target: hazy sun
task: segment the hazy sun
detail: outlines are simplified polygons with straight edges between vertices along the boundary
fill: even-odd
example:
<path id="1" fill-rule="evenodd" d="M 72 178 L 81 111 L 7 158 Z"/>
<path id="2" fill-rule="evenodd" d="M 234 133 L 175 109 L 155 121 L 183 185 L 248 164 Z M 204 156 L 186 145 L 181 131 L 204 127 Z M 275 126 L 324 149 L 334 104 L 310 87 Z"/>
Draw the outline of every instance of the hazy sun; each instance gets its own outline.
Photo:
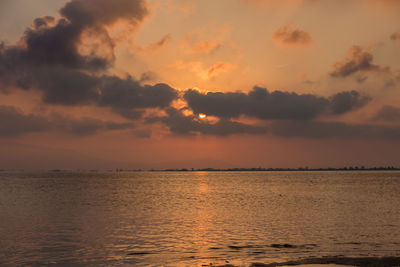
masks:
<path id="1" fill-rule="evenodd" d="M 204 119 L 208 116 L 205 114 L 201 114 L 203 113 L 199 114 L 199 117 L 200 119 Z"/>

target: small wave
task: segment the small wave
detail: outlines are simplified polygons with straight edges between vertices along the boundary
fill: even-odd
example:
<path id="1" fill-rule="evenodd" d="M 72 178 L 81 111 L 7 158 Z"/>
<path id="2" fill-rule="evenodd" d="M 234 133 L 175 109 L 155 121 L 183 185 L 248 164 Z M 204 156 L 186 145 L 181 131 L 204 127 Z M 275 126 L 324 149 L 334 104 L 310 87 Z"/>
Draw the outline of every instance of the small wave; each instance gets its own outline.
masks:
<path id="1" fill-rule="evenodd" d="M 275 248 L 296 248 L 297 246 L 289 244 L 271 244 L 270 247 Z"/>
<path id="2" fill-rule="evenodd" d="M 361 242 L 346 242 L 342 243 L 336 243 L 334 244 L 341 245 L 361 245 Z"/>
<path id="3" fill-rule="evenodd" d="M 297 266 L 307 264 L 335 264 L 339 265 L 360 266 L 384 266 L 389 267 L 400 266 L 400 257 L 341 257 L 337 256 L 335 257 L 309 258 L 292 261 L 265 264 L 261 263 L 254 263 L 249 266 L 254 267 L 268 267 L 285 266 L 290 265 Z"/>
<path id="4" fill-rule="evenodd" d="M 315 244 L 311 244 L 295 245 L 286 243 L 282 244 L 278 244 L 274 243 L 276 244 L 271 244 L 270 247 L 273 248 L 313 248 L 318 246 Z"/>
<path id="5" fill-rule="evenodd" d="M 154 254 L 150 252 L 146 252 L 144 251 L 142 252 L 133 252 L 126 254 L 131 256 L 136 255 L 145 255 Z"/>
<path id="6" fill-rule="evenodd" d="M 236 250 L 244 249 L 255 248 L 260 248 L 261 246 L 245 245 L 243 246 L 229 245 L 228 248 Z"/>

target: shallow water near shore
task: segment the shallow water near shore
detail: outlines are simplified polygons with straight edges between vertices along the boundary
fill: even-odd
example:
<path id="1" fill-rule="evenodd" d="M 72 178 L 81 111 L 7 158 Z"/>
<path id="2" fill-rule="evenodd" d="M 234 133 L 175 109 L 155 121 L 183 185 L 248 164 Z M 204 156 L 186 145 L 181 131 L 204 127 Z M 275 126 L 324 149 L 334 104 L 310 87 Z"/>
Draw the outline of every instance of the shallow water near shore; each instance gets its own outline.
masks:
<path id="1" fill-rule="evenodd" d="M 85 173 L 81 172 L 37 173 L 0 173 L 0 265 L 26 265 L 123 266 L 130 265 L 183 266 L 222 265 L 248 266 L 256 262 L 263 263 L 284 262 L 310 258 L 339 257 L 400 257 L 400 171 L 348 171 L 344 172 L 125 172 Z"/>

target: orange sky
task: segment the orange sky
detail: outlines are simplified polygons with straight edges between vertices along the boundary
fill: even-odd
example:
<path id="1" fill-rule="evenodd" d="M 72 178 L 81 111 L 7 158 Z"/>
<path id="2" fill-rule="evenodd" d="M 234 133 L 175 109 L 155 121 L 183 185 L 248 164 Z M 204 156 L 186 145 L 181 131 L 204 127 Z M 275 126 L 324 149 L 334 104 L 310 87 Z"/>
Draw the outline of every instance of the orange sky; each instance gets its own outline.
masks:
<path id="1" fill-rule="evenodd" d="M 56 0 L 52 1 L 6 0 L 0 3 L 0 93 L 0 146 L 0 169 L 104 168 L 279 167 L 322 167 L 399 165 L 400 131 L 400 2 L 388 0 L 319 0 L 204 0 L 200 1 L 178 0 L 116 0 Z M 198 114 L 207 114 L 201 119 Z"/>

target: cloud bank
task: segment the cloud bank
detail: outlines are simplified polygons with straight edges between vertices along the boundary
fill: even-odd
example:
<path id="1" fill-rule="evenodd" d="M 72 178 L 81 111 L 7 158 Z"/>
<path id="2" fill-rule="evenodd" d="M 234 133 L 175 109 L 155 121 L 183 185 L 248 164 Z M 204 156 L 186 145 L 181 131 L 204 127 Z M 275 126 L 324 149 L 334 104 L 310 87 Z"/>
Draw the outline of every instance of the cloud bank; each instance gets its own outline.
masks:
<path id="1" fill-rule="evenodd" d="M 130 123 L 120 123 L 109 121 L 105 121 L 87 117 L 76 119 L 68 117 L 58 114 L 54 114 L 49 117 L 33 114 L 26 114 L 15 107 L 0 105 L 0 118 L 1 122 L 0 127 L 0 137 L 15 137 L 30 133 L 52 131 L 69 134 L 77 136 L 84 136 L 93 135 L 101 131 L 130 129 L 134 126 Z"/>
<path id="2" fill-rule="evenodd" d="M 265 88 L 255 87 L 247 92 L 211 92 L 205 93 L 191 89 L 179 91 L 164 83 L 145 85 L 131 76 L 120 77 L 109 73 L 115 62 L 115 48 L 118 42 L 109 34 L 109 28 L 121 21 L 135 28 L 149 13 L 144 0 L 70 0 L 59 12 L 60 17 L 46 16 L 36 18 L 17 43 L 13 45 L 0 44 L 0 91 L 29 90 L 39 93 L 44 104 L 63 106 L 94 106 L 108 109 L 127 120 L 147 126 L 156 122 L 166 126 L 172 134 L 189 136 L 199 134 L 221 136 L 236 134 L 270 134 L 289 137 L 294 136 L 311 138 L 350 137 L 398 139 L 398 131 L 396 127 L 318 121 L 337 117 L 358 110 L 370 102 L 371 98 L 357 91 L 345 91 L 326 97 L 313 94 L 302 94 L 279 91 L 269 91 Z M 18 136 L 28 133 L 50 131 L 55 131 L 81 136 L 90 135 L 103 131 L 132 129 L 132 123 L 119 123 L 84 117 L 77 119 L 61 115 L 45 116 L 34 114 L 26 114 L 16 108 L 8 106 L 0 106 L 0 118 L 3 122 L 0 128 L 0 136 L 7 137 Z M 334 64 L 330 76 L 337 78 L 343 78 L 360 72 L 389 72 L 390 70 L 374 64 L 371 52 L 359 46 L 351 46 L 345 59 Z M 313 42 L 311 34 L 288 23 L 274 32 L 273 39 L 283 45 L 307 45 Z M 201 61 L 192 61 L 186 64 L 182 63 L 177 67 L 190 69 L 204 79 L 212 79 L 223 73 L 236 69 L 236 65 L 221 61 L 204 68 Z M 208 54 L 221 48 L 221 42 L 192 42 L 193 53 Z M 394 121 L 399 115 L 396 107 L 384 107 L 375 117 L 382 121 Z M 139 49 L 143 53 L 155 51 L 167 45 L 171 37 L 167 35 L 155 43 Z M 216 117 L 215 121 L 198 119 L 201 113 Z M 149 129 L 139 130 L 138 135 L 145 137 L 150 136 Z M 149 109 L 157 109 L 157 115 L 150 116 L 145 113 Z M 257 119 L 256 123 L 244 123 L 248 119 Z M 174 105 L 178 99 L 184 107 Z M 394 34 L 391 38 L 396 41 L 398 35 Z"/>
<path id="3" fill-rule="evenodd" d="M 222 118 L 237 118 L 241 116 L 246 116 L 263 120 L 308 120 L 316 118 L 317 116 L 325 114 L 338 115 L 355 110 L 362 107 L 368 103 L 370 98 L 366 96 L 362 96 L 356 91 L 345 92 L 339 93 L 328 98 L 310 94 L 300 94 L 278 91 L 270 92 L 265 88 L 255 87 L 247 93 L 237 92 L 215 92 L 201 93 L 196 90 L 190 90 L 186 91 L 183 97 L 187 103 L 189 108 L 196 114 L 202 113 L 215 116 Z"/>
<path id="4" fill-rule="evenodd" d="M 164 108 L 170 105 L 173 100 L 177 98 L 177 92 L 166 84 L 143 85 L 130 76 L 123 78 L 105 73 L 114 64 L 114 41 L 108 34 L 107 27 L 122 20 L 126 23 L 135 26 L 145 17 L 148 12 L 144 0 L 119 0 L 110 2 L 105 0 L 71 0 L 60 11 L 61 18 L 57 19 L 51 16 L 36 18 L 17 44 L 9 46 L 0 43 L 0 90 L 7 92 L 17 89 L 24 90 L 34 90 L 40 93 L 44 103 L 54 105 L 74 106 L 81 105 L 92 105 L 111 108 L 115 112 L 128 118 L 139 118 L 143 108 Z M 90 39 L 90 44 L 87 44 L 86 37 Z M 163 45 L 166 39 L 157 45 Z"/>

